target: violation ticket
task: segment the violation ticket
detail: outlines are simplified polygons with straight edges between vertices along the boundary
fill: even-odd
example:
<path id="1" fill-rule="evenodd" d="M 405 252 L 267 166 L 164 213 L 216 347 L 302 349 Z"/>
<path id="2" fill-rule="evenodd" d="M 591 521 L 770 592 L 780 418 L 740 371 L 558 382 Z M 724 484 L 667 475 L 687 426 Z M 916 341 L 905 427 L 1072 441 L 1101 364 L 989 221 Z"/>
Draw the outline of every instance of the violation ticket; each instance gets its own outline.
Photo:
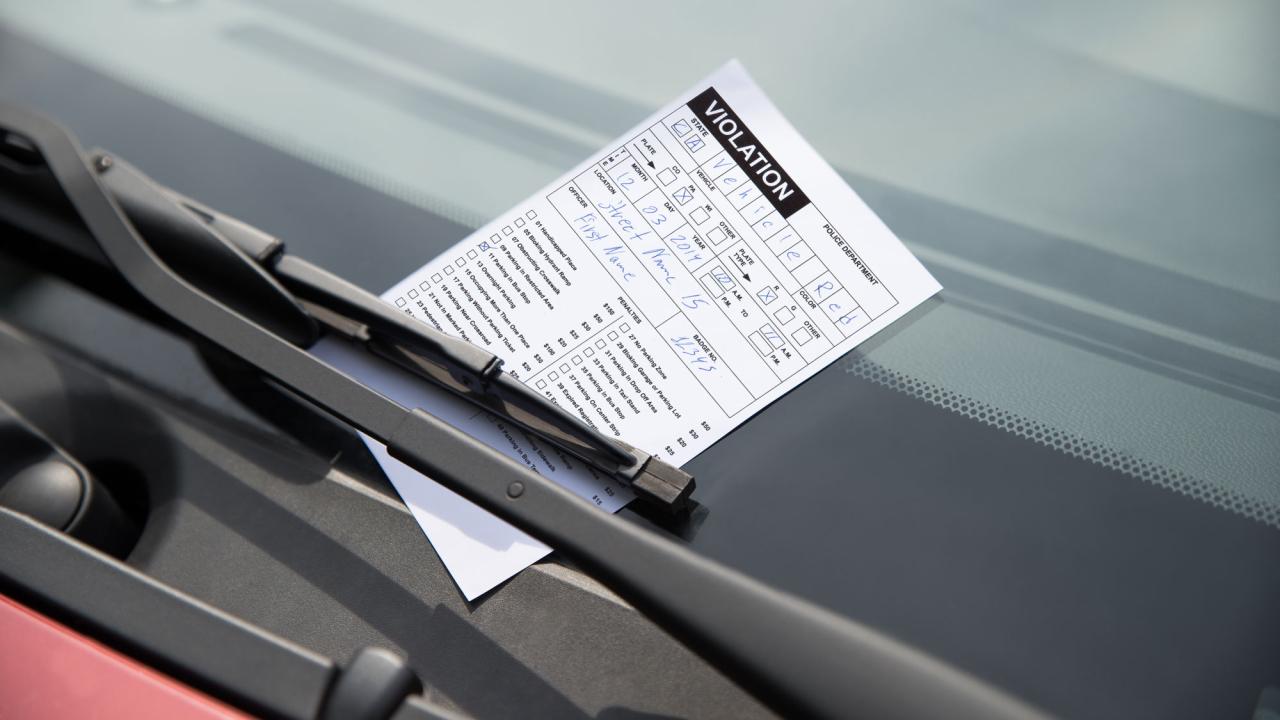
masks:
<path id="1" fill-rule="evenodd" d="M 735 60 L 593 156 L 401 281 L 382 297 L 413 318 L 481 346 L 503 358 L 508 372 L 608 436 L 620 438 L 680 466 L 758 411 L 938 291 L 941 287 L 869 208 L 794 130 Z M 372 440 L 372 449 L 468 599 L 481 595 L 547 553 L 549 549 L 391 458 Z M 632 497 L 627 489 L 443 392 L 330 345 L 324 351 L 333 361 L 402 402 L 434 412 L 609 511 L 616 511 Z"/>

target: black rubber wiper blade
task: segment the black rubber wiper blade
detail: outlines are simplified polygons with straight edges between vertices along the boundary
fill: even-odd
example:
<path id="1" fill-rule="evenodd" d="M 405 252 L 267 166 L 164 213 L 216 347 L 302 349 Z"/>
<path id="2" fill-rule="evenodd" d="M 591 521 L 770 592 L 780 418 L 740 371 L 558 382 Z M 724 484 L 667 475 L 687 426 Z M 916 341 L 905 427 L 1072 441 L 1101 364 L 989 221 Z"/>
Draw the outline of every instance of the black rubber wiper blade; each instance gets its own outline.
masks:
<path id="1" fill-rule="evenodd" d="M 273 274 L 305 304 L 311 314 L 335 332 L 367 346 L 374 353 L 545 440 L 634 488 L 642 499 L 672 514 L 685 509 L 696 482 L 691 475 L 633 446 L 606 437 L 542 395 L 536 393 L 501 369 L 502 360 L 483 348 L 440 331 L 410 317 L 362 289 L 302 259 L 280 252 L 270 263 Z"/>

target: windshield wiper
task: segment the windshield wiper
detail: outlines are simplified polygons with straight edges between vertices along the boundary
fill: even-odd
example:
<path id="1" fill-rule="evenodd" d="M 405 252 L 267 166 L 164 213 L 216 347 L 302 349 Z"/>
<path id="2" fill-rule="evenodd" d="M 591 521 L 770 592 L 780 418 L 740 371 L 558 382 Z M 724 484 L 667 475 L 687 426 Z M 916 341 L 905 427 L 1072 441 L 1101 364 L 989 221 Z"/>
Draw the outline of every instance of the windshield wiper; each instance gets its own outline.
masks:
<path id="1" fill-rule="evenodd" d="M 100 181 L 164 263 L 183 278 L 301 348 L 310 347 L 318 337 L 316 322 L 419 376 L 545 440 L 601 472 L 633 487 L 640 499 L 670 514 L 686 509 L 695 484 L 693 476 L 633 446 L 605 436 L 502 370 L 502 359 L 480 347 L 410 318 L 370 293 L 301 258 L 287 254 L 282 241 L 155 184 L 135 168 L 105 153 L 96 153 L 93 163 Z M 14 154 L 29 153 L 18 136 L 11 134 L 0 140 Z"/>
<path id="2" fill-rule="evenodd" d="M 681 503 L 693 484 L 631 448 L 598 446 L 592 436 L 525 402 L 520 392 L 497 381 L 495 359 L 480 349 L 459 347 L 449 336 L 429 334 L 363 292 L 305 262 L 284 256 L 277 241 L 162 189 L 104 153 L 84 154 L 72 136 L 52 122 L 0 103 L 1 218 L 107 266 L 156 309 L 351 426 L 386 444 L 390 454 L 571 558 L 771 708 L 786 716 L 907 718 L 912 717 L 995 718 L 1037 717 L 1039 712 L 972 677 L 877 632 L 706 559 L 665 538 L 599 510 L 554 483 L 420 409 L 405 408 L 316 358 L 301 347 L 315 340 L 317 320 L 440 382 L 427 366 L 443 369 L 476 402 L 529 413 L 528 425 L 555 424 L 562 441 L 655 485 L 654 496 L 668 505 Z M 70 225 L 52 209 L 65 202 L 88 236 L 54 232 Z M 198 251 L 180 245 L 206 233 Z"/>

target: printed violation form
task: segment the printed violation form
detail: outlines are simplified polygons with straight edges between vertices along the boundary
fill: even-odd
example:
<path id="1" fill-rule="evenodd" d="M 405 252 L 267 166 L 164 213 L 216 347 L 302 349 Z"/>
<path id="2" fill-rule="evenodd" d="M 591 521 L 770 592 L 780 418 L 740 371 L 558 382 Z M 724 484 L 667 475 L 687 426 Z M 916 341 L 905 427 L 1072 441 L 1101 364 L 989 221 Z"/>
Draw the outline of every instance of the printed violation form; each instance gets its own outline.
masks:
<path id="1" fill-rule="evenodd" d="M 382 297 L 408 315 L 498 354 L 509 372 L 598 430 L 681 465 L 782 395 L 938 291 L 940 286 L 868 207 L 795 131 L 736 61 L 732 62 L 583 163 L 394 286 Z M 380 444 L 366 440 L 469 601 L 548 553 L 548 548 L 388 456 Z M 361 353 L 330 342 L 317 352 L 397 400 L 439 416 L 612 512 L 632 498 L 628 489 L 444 392 Z"/>

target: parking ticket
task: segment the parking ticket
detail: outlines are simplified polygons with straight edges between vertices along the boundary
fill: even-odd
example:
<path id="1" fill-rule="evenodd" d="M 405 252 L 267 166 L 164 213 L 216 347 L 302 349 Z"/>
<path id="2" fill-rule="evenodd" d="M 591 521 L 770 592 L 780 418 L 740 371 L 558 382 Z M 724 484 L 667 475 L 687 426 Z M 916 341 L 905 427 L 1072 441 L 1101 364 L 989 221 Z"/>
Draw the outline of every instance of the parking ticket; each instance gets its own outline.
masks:
<path id="1" fill-rule="evenodd" d="M 683 464 L 785 393 L 937 292 L 940 285 L 828 164 L 798 134 L 735 60 L 544 188 L 394 285 L 382 297 L 408 315 L 501 356 L 506 371 L 607 436 L 622 439 L 676 465 Z M 474 599 L 546 554 L 550 549 L 390 457 L 372 440 L 369 445 L 468 599 Z M 627 488 L 456 398 L 368 358 L 328 345 L 318 352 L 400 402 L 435 413 L 610 512 L 632 499 Z"/>

